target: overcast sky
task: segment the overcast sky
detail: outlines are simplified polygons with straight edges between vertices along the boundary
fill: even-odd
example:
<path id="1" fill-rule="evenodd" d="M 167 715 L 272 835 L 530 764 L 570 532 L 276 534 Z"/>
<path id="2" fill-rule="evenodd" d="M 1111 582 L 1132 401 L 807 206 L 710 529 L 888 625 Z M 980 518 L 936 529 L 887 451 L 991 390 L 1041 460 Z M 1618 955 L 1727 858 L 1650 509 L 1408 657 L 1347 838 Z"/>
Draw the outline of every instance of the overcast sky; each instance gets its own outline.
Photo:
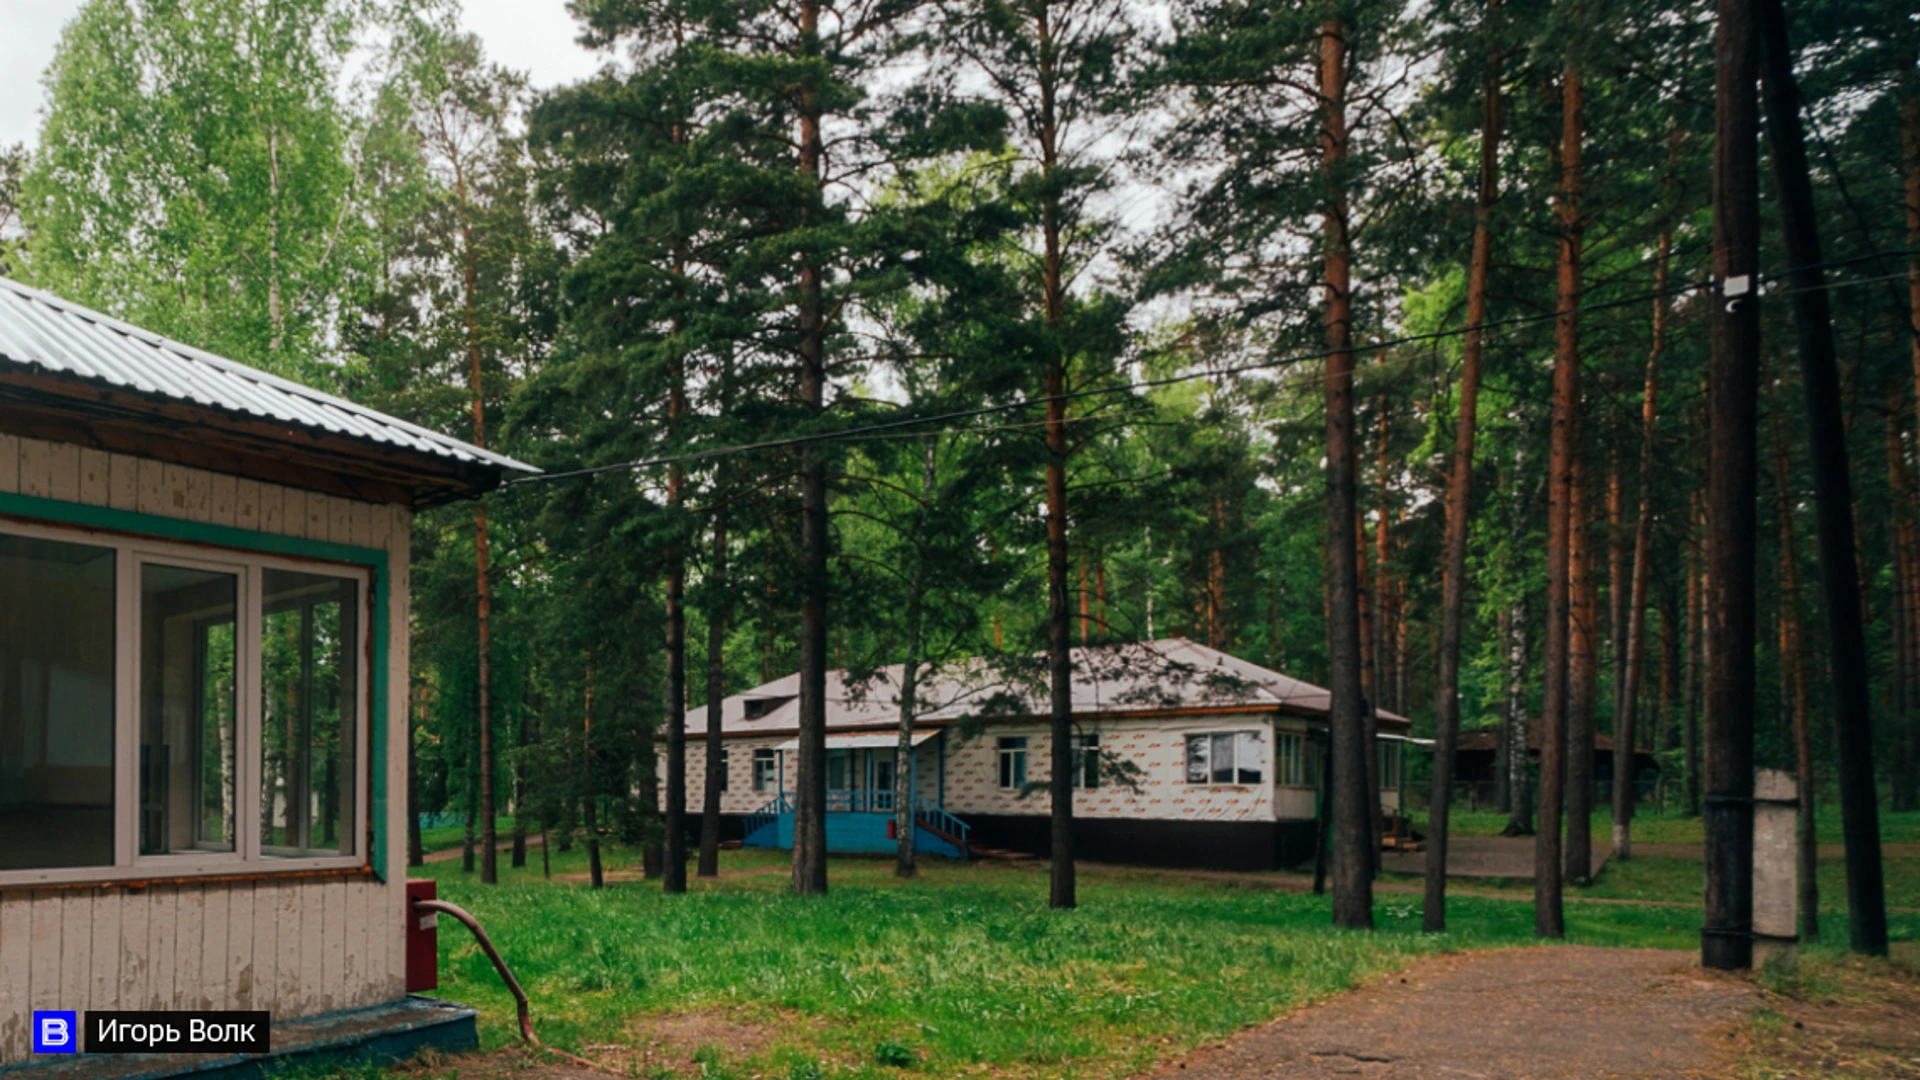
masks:
<path id="1" fill-rule="evenodd" d="M 529 74 L 536 89 L 584 78 L 599 66 L 599 58 L 574 44 L 575 24 L 566 11 L 565 0 L 464 0 L 464 23 L 480 35 L 492 60 Z M 43 95 L 40 78 L 54 54 L 62 27 L 82 5 L 82 0 L 0 0 L 0 146 L 36 141 Z"/>

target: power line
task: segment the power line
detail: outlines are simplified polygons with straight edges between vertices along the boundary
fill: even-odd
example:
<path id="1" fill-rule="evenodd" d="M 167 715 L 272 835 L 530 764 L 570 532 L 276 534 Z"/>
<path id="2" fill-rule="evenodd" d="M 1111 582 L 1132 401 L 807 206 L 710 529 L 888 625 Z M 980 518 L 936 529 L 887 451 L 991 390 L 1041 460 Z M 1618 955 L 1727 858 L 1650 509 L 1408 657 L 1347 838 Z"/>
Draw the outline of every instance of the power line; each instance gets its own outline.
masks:
<path id="1" fill-rule="evenodd" d="M 1058 402 L 1067 402 L 1161 388 L 1201 379 L 1271 370 L 1338 356 L 1371 352 L 1454 338 L 1477 332 L 1503 331 L 1556 320 L 1565 315 L 1577 315 L 1616 309 L 1711 287 L 1715 280 L 1705 278 L 1608 302 L 1579 305 L 1546 313 L 1514 317 L 1470 326 L 1408 335 L 1343 349 L 1294 354 L 1273 360 L 1187 371 L 1179 374 L 1081 390 L 932 415 L 908 417 L 838 430 L 817 432 L 552 473 L 513 478 L 502 483 L 503 488 L 704 461 L 720 457 L 822 443 L 848 441 L 913 427 L 949 424 Z M 1909 253 L 1893 252 L 1825 263 L 1815 269 L 1839 268 L 1863 261 Z M 1784 274 L 1766 276 L 1762 281 L 1784 279 Z"/>

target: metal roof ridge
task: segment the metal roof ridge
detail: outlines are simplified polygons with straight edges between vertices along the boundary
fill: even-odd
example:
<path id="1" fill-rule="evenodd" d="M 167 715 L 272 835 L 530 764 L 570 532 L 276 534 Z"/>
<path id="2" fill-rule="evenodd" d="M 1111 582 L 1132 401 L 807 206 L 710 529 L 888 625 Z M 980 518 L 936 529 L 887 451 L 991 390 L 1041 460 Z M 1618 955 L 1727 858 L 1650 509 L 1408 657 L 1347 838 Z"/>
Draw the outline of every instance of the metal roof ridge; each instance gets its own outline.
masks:
<path id="1" fill-rule="evenodd" d="M 352 429 L 348 434 L 374 442 L 407 448 L 402 441 L 363 429 L 368 422 L 386 426 L 456 453 L 469 454 L 496 465 L 538 475 L 542 470 L 507 456 L 350 401 L 296 381 L 232 360 L 140 327 L 37 288 L 0 275 L 0 285 L 28 302 L 43 304 L 59 312 L 135 340 L 190 364 L 203 364 L 229 376 L 251 382 L 299 400 L 309 409 L 330 408 L 346 414 L 339 422 Z M 130 380 L 123 385 L 142 393 L 156 393 L 257 416 L 267 415 L 254 409 L 223 401 L 202 401 L 198 395 L 207 392 L 189 372 L 171 375 L 176 382 L 192 388 L 193 392 L 142 389 Z M 275 421 L 313 427 L 319 425 L 306 419 L 266 416 Z M 76 378 L 92 377 L 68 372 Z"/>

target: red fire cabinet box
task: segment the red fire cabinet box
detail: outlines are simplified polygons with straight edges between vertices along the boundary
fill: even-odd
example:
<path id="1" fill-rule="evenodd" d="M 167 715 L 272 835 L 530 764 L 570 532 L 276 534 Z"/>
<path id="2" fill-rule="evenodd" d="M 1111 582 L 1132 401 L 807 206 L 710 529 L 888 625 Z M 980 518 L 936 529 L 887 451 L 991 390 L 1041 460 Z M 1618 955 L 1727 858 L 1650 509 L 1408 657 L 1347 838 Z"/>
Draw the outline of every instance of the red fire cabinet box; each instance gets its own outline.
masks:
<path id="1" fill-rule="evenodd" d="M 435 899 L 437 882 L 432 879 L 406 879 L 407 908 L 406 913 L 406 990 L 410 993 L 436 989 L 438 983 L 437 912 L 415 910 L 413 901 Z"/>

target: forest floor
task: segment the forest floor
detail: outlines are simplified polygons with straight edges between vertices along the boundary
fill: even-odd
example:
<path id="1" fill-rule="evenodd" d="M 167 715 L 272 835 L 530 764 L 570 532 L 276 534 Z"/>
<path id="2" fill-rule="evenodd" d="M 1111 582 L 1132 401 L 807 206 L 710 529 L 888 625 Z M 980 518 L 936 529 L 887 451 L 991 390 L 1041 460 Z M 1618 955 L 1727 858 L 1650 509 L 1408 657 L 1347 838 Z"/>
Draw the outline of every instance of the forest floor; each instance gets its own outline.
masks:
<path id="1" fill-rule="evenodd" d="M 425 866 L 445 897 L 474 910 L 528 989 L 540 1037 L 623 1077 L 780 1078 L 940 1076 L 1134 1078 L 1313 1007 L 1416 984 L 1458 957 L 1534 956 L 1531 905 L 1498 890 L 1458 889 L 1449 904 L 1450 932 L 1437 937 L 1419 933 L 1419 896 L 1389 882 L 1376 894 L 1375 934 L 1331 930 L 1324 898 L 1306 892 L 1310 879 L 1265 877 L 1257 881 L 1098 866 L 1083 866 L 1078 911 L 1047 912 L 1045 864 L 972 866 L 929 859 L 917 880 L 897 882 L 889 860 L 833 859 L 829 895 L 799 900 L 787 894 L 785 852 L 724 852 L 720 881 L 694 881 L 689 897 L 667 897 L 639 876 L 633 852 L 607 849 L 608 889 L 585 889 L 585 853 L 578 846 L 550 853 L 552 878 L 543 877 L 537 849 L 522 869 L 501 858 L 501 886 L 483 890 L 451 860 Z M 440 994 L 481 1009 L 484 1053 L 416 1063 L 397 1071 L 419 1080 L 586 1080 L 588 1072 L 514 1047 L 511 1001 L 474 945 L 443 922 Z M 1648 955 L 1684 968 L 1699 938 L 1698 902 L 1594 902 L 1569 893 L 1569 944 L 1663 950 Z M 1746 1066 L 1823 1052 L 1785 1018 L 1802 1005 L 1753 983 L 1751 1002 L 1712 1031 L 1719 1076 L 1795 1076 Z M 1461 1041 L 1470 1043 L 1489 1003 L 1463 991 L 1454 998 Z M 1903 956 L 1920 940 L 1920 914 L 1895 913 L 1894 930 Z M 1851 1046 L 1843 1032 L 1879 1027 L 1835 1014 L 1833 1046 Z M 1920 987 L 1908 967 L 1895 966 L 1886 986 Z M 1838 954 L 1814 952 L 1809 967 L 1839 964 Z M 1880 1009 L 1887 994 L 1862 996 Z"/>

